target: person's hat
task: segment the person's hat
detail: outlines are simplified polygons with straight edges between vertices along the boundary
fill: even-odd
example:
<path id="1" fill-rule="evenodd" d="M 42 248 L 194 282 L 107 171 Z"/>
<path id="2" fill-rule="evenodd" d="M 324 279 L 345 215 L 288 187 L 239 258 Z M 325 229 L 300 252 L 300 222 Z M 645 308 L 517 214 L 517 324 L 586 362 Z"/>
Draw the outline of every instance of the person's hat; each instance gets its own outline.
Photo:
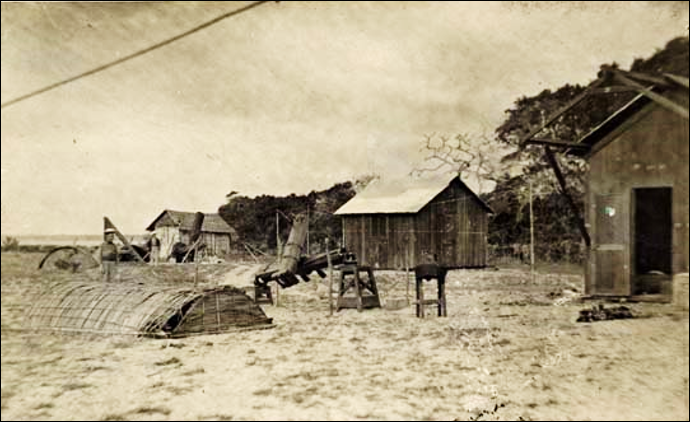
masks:
<path id="1" fill-rule="evenodd" d="M 111 233 L 115 233 L 116 231 L 116 230 L 112 228 L 108 228 L 106 229 L 105 229 L 104 233 L 106 234 Z"/>

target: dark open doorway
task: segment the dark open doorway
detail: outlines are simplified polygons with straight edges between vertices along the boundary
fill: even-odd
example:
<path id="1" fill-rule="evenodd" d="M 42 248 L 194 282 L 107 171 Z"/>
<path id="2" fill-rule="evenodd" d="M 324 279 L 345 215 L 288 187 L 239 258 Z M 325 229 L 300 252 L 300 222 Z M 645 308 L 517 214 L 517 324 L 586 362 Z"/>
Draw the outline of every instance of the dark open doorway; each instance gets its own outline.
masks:
<path id="1" fill-rule="evenodd" d="M 664 283 L 671 278 L 672 270 L 672 188 L 640 188 L 634 190 L 634 247 L 633 264 L 635 277 L 633 294 L 655 294 L 664 293 Z"/>

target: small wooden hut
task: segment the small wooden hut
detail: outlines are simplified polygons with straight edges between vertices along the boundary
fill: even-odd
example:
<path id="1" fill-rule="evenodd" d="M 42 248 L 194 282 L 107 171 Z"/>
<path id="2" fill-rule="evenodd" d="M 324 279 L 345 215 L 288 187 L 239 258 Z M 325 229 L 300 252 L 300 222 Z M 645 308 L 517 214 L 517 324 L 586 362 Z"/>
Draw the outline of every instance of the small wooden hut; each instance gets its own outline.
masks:
<path id="1" fill-rule="evenodd" d="M 599 81 L 595 81 L 585 93 L 547 121 L 552 122 L 588 95 L 627 90 L 638 94 L 590 132 L 576 142 L 533 139 L 548 123 L 524 138 L 524 143 L 543 144 L 565 193 L 566 185 L 555 157 L 548 148 L 565 147 L 567 153 L 587 158 L 590 166 L 586 196 L 586 209 L 580 226 L 590 251 L 586 270 L 586 294 L 593 296 L 625 297 L 641 300 L 670 301 L 673 295 L 673 277 L 687 280 L 688 264 L 688 181 L 689 177 L 688 90 L 688 78 L 675 75 L 650 75 L 605 68 Z M 610 80 L 615 84 L 605 89 L 598 86 Z"/>
<path id="2" fill-rule="evenodd" d="M 334 213 L 342 217 L 344 242 L 347 249 L 356 254 L 359 262 L 380 269 L 396 269 L 411 268 L 432 258 L 438 263 L 449 268 L 473 268 L 487 266 L 487 242 L 488 216 L 493 210 L 465 185 L 457 176 L 397 181 L 374 181 Z"/>
<path id="3" fill-rule="evenodd" d="M 155 231 L 158 238 L 161 242 L 160 251 L 160 259 L 164 259 L 169 256 L 174 244 L 179 241 L 189 245 L 195 218 L 195 213 L 170 210 L 165 210 L 153 220 L 145 230 L 150 231 Z M 223 257 L 229 253 L 236 238 L 236 231 L 217 213 L 205 213 L 201 232 L 201 242 L 206 245 L 205 253 L 212 256 Z"/>

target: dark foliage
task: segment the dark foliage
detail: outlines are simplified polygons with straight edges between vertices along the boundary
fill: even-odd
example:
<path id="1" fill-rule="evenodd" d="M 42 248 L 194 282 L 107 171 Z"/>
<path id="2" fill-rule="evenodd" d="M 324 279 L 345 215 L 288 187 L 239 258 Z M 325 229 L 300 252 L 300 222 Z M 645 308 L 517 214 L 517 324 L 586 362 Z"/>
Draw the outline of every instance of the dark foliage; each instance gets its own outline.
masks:
<path id="1" fill-rule="evenodd" d="M 283 197 L 264 195 L 253 198 L 242 196 L 233 196 L 227 204 L 222 205 L 219 209 L 220 216 L 237 230 L 241 242 L 246 243 L 267 251 L 276 251 L 276 214 L 279 214 L 280 237 L 283 242 L 287 239 L 291 225 L 289 219 L 300 213 L 309 212 L 309 229 L 311 249 L 311 254 L 323 248 L 324 238 L 329 237 L 336 242 L 340 239 L 342 230 L 340 219 L 331 214 L 356 194 L 352 182 L 346 182 L 337 184 L 325 191 L 313 191 L 306 195 L 297 195 L 293 194 Z"/>
<path id="2" fill-rule="evenodd" d="M 489 226 L 490 244 L 503 245 L 529 242 L 529 222 L 528 203 L 524 193 L 530 179 L 535 183 L 537 192 L 534 209 L 538 238 L 536 254 L 542 257 L 551 250 L 540 251 L 540 245 L 549 250 L 563 244 L 579 242 L 580 234 L 573 219 L 573 214 L 562 195 L 558 192 L 552 172 L 544 158 L 542 148 L 528 147 L 518 158 L 526 165 L 522 174 L 516 178 L 506 176 L 499 180 L 495 190 L 484 198 L 496 212 Z M 496 139 L 503 144 L 516 145 L 522 137 L 541 124 L 545 119 L 584 91 L 584 86 L 567 84 L 553 91 L 547 89 L 532 97 L 520 97 L 511 109 L 506 111 L 506 119 L 496 130 Z M 536 137 L 554 138 L 566 141 L 576 141 L 595 127 L 633 97 L 632 93 L 618 93 L 590 97 L 567 113 L 553 125 L 548 134 L 540 134 Z M 636 58 L 631 67 L 631 71 L 653 74 L 671 73 L 688 77 L 689 60 L 688 37 L 680 37 L 672 40 L 663 48 L 647 59 Z M 569 185 L 569 191 L 580 210 L 584 209 L 584 180 L 588 166 L 581 159 L 559 154 L 559 160 Z"/>

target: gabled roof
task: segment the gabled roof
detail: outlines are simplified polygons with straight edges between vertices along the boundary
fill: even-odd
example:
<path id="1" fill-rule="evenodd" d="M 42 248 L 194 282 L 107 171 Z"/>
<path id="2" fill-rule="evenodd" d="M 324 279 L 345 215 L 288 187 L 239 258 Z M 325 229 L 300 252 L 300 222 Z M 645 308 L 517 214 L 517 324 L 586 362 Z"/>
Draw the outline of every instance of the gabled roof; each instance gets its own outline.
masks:
<path id="1" fill-rule="evenodd" d="M 456 181 L 488 212 L 492 213 L 491 208 L 464 184 L 457 175 L 451 178 L 443 177 L 420 179 L 410 179 L 391 181 L 374 180 L 367 187 L 338 209 L 334 214 L 338 215 L 369 214 L 387 214 L 404 213 L 409 214 L 418 212 L 451 184 Z"/>
<path id="2" fill-rule="evenodd" d="M 529 144 L 545 145 L 547 147 L 566 147 L 566 152 L 574 155 L 585 156 L 590 154 L 589 150 L 623 122 L 634 115 L 648 104 L 654 102 L 688 120 L 689 116 L 687 105 L 681 104 L 661 94 L 666 91 L 687 90 L 690 84 L 687 77 L 666 73 L 662 75 L 654 75 L 636 72 L 626 72 L 610 66 L 604 66 L 599 74 L 598 79 L 593 82 L 581 93 L 546 119 L 544 123 L 533 129 L 519 141 L 520 149 Z M 600 93 L 633 91 L 639 93 L 636 97 L 620 108 L 576 142 L 553 139 L 535 139 L 536 136 L 587 98 L 594 94 Z M 614 85 L 605 87 L 601 86 L 612 82 Z"/>
<path id="3" fill-rule="evenodd" d="M 176 226 L 183 230 L 192 230 L 195 217 L 195 213 L 170 210 L 164 210 L 146 229 L 147 231 L 151 231 L 155 230 L 157 223 L 166 216 L 168 216 Z M 205 213 L 201 231 L 203 232 L 224 233 L 235 234 L 236 230 L 232 227 L 216 213 Z"/>
<path id="4" fill-rule="evenodd" d="M 632 99 L 577 141 L 578 144 L 584 144 L 592 147 L 626 120 L 652 101 L 643 94 L 639 94 Z M 585 156 L 589 154 L 590 150 L 575 149 L 566 151 L 569 155 Z"/>
<path id="5" fill-rule="evenodd" d="M 634 115 L 653 101 L 645 94 L 638 94 L 634 98 L 617 110 L 597 126 L 577 141 L 577 143 L 584 144 L 592 147 L 601 141 L 625 121 Z M 677 84 L 676 89 L 684 90 L 688 90 L 688 78 L 670 74 L 664 74 L 666 78 Z M 574 149 L 566 151 L 570 154 L 574 155 L 585 156 L 589 154 L 589 150 Z M 674 88 L 651 88 L 655 92 L 665 92 Z"/>

